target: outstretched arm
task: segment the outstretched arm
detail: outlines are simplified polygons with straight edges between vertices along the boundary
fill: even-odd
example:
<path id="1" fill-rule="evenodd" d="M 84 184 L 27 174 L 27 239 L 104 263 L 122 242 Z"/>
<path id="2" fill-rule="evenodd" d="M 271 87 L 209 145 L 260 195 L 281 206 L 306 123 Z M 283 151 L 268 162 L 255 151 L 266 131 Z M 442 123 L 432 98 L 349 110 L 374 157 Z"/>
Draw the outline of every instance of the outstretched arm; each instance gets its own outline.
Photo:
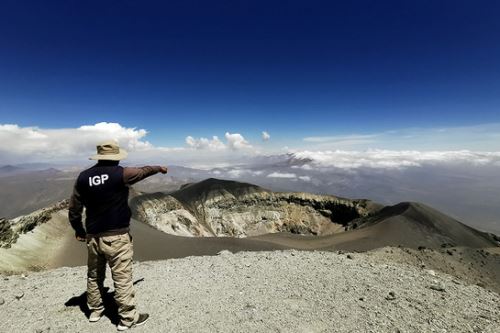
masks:
<path id="1" fill-rule="evenodd" d="M 80 195 L 78 191 L 75 183 L 72 196 L 71 195 L 69 206 L 69 210 L 68 217 L 72 227 L 75 231 L 76 238 L 80 241 L 84 241 L 86 237 L 86 232 L 84 228 L 83 229 L 82 219 L 83 205 L 81 201 Z"/>
<path id="2" fill-rule="evenodd" d="M 168 170 L 167 167 L 159 166 L 145 166 L 141 167 L 125 167 L 124 170 L 123 176 L 125 184 L 131 185 L 140 181 L 159 172 L 166 174 Z"/>

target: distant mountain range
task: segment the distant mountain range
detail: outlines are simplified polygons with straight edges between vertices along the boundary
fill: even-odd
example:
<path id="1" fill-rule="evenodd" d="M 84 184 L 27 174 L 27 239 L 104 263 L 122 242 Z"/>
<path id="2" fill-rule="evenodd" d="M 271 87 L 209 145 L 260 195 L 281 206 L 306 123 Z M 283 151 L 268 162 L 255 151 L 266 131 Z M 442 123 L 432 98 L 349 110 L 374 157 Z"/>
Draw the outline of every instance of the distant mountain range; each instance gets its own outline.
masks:
<path id="1" fill-rule="evenodd" d="M 0 168 L 0 177 L 8 175 L 12 175 L 17 174 L 28 171 L 22 168 L 11 165 L 6 165 L 1 167 Z"/>
<path id="2" fill-rule="evenodd" d="M 52 168 L 40 170 L 32 170 L 16 167 L 7 167 L 1 168 L 5 171 L 0 178 L 0 217 L 6 218 L 13 218 L 20 215 L 27 214 L 36 210 L 46 207 L 64 199 L 68 199 L 71 194 L 76 175 L 74 172 L 65 172 Z"/>

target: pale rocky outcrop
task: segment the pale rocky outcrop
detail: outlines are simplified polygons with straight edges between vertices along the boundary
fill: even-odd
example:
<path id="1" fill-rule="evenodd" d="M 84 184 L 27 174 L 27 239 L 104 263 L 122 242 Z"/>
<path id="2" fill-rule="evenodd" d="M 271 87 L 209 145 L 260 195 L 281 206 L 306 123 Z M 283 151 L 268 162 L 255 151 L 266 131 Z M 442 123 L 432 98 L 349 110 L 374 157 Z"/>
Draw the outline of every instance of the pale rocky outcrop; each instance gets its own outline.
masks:
<path id="1" fill-rule="evenodd" d="M 351 200 L 328 195 L 318 195 L 306 193 L 290 193 L 272 192 L 251 184 L 213 179 L 208 179 L 199 183 L 186 185 L 179 190 L 169 194 L 157 193 L 144 195 L 134 198 L 131 204 L 136 218 L 160 230 L 173 235 L 202 237 L 211 236 L 245 237 L 280 232 L 289 232 L 298 234 L 325 235 L 343 231 L 349 221 L 369 214 L 378 210 L 380 206 L 367 200 Z"/>
<path id="2" fill-rule="evenodd" d="M 0 218 L 0 247 L 7 248 L 11 247 L 12 244 L 16 242 L 20 234 L 26 233 L 32 230 L 39 225 L 48 222 L 51 218 L 52 214 L 63 209 L 68 208 L 69 202 L 68 200 L 62 200 L 53 205 L 38 210 L 29 214 L 17 217 L 11 220 L 3 218 Z"/>
<path id="3" fill-rule="evenodd" d="M 156 194 L 152 195 L 144 195 L 139 198 L 149 197 L 149 200 L 140 200 L 140 206 L 136 206 L 137 212 L 143 221 L 145 221 L 152 226 L 164 232 L 181 236 L 211 236 L 210 231 L 199 223 L 196 217 L 191 214 L 178 200 L 171 196 L 160 196 Z"/>

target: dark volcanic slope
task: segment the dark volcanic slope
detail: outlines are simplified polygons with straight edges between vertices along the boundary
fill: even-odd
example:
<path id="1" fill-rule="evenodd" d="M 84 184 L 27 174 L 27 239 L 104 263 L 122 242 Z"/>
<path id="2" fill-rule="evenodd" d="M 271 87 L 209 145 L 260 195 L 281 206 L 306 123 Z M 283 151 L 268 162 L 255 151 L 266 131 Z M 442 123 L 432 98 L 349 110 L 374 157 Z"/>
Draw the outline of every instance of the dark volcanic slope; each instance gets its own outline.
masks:
<path id="1" fill-rule="evenodd" d="M 437 247 L 445 244 L 448 246 L 464 246 L 477 248 L 495 246 L 496 242 L 492 235 L 474 229 L 430 207 L 420 203 L 404 202 L 393 206 L 385 207 L 374 216 L 360 219 L 360 231 L 364 229 L 369 230 L 382 241 L 400 241 L 404 246 L 411 247 L 425 246 L 428 247 Z"/>
<path id="2" fill-rule="evenodd" d="M 195 183 L 186 185 L 177 191 L 173 192 L 171 195 L 181 202 L 188 205 L 211 199 L 220 195 L 230 194 L 236 197 L 243 196 L 249 194 L 265 192 L 270 192 L 260 187 L 252 184 L 226 180 L 221 180 L 213 178 L 211 178 Z"/>
<path id="3" fill-rule="evenodd" d="M 350 226 L 355 228 L 343 233 L 320 237 L 313 237 L 284 234 L 272 234 L 261 236 L 259 238 L 289 246 L 310 249 L 366 251 L 387 246 L 398 246 L 412 248 L 426 247 L 431 248 L 438 248 L 455 246 L 477 248 L 495 247 L 499 245 L 500 238 L 494 235 L 478 231 L 428 206 L 418 203 L 403 202 L 393 206 L 388 206 L 371 216 L 354 220 Z"/>
<path id="4" fill-rule="evenodd" d="M 190 256 L 214 255 L 223 250 L 229 250 L 232 252 L 247 251 L 280 250 L 286 249 L 289 247 L 256 239 L 214 238 L 196 238 L 180 237 L 167 234 L 157 230 L 143 223 L 133 220 L 131 222 L 131 233 L 133 237 L 134 245 L 134 259 L 138 261 L 156 260 L 187 257 Z M 61 251 L 59 255 L 55 257 L 51 267 L 70 266 L 78 266 L 86 264 L 86 250 L 84 244 L 76 241 L 71 237 L 65 240 L 64 251 Z"/>

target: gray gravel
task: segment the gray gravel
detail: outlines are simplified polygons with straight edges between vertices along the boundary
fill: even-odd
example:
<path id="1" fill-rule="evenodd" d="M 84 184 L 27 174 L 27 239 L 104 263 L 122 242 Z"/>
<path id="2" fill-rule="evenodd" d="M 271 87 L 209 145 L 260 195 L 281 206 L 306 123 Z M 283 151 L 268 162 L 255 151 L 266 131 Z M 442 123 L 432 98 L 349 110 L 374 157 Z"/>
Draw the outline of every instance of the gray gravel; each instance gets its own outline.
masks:
<path id="1" fill-rule="evenodd" d="M 134 275 L 140 312 L 149 312 L 152 318 L 144 327 L 134 328 L 133 332 L 500 332 L 500 295 L 475 285 L 467 285 L 454 277 L 409 266 L 373 263 L 365 254 L 346 255 L 326 252 L 277 251 L 273 252 L 243 252 L 236 254 L 224 251 L 219 256 L 192 257 L 163 261 L 136 263 Z M 5 301 L 0 306 L 0 332 L 115 332 L 116 328 L 107 316 L 96 323 L 90 324 L 78 304 L 79 297 L 85 290 L 86 267 L 59 269 L 22 276 L 0 277 L 0 298 Z"/>

